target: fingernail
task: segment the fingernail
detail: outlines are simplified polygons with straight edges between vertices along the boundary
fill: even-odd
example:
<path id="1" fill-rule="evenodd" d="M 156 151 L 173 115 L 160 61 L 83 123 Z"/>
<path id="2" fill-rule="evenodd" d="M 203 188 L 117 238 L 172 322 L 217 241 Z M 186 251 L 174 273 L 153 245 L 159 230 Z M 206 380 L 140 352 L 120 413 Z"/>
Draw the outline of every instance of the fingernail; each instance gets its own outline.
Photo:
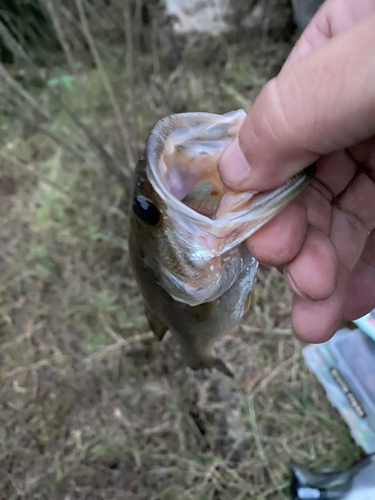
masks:
<path id="1" fill-rule="evenodd" d="M 236 138 L 226 148 L 219 159 L 218 167 L 220 176 L 225 185 L 232 188 L 240 188 L 242 182 L 250 176 L 250 167 L 239 145 L 238 139 Z"/>
<path id="2" fill-rule="evenodd" d="M 301 292 L 296 285 L 290 275 L 286 268 L 284 268 L 283 274 L 289 286 L 293 292 L 295 294 L 301 298 L 311 300 L 309 297 L 301 293 Z"/>

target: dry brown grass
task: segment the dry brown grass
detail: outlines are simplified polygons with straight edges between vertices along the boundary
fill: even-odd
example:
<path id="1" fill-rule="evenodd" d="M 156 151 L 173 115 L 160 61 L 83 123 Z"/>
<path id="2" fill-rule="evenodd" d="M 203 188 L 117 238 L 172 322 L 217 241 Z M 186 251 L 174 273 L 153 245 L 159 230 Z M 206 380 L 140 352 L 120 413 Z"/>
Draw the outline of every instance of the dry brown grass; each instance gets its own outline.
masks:
<path id="1" fill-rule="evenodd" d="M 291 295 L 276 271 L 261 267 L 254 290 L 251 311 L 235 336 L 225 338 L 216 345 L 222 357 L 234 367 L 237 376 L 232 381 L 218 373 L 194 373 L 182 366 L 168 336 L 161 344 L 154 341 L 144 318 L 141 300 L 130 269 L 126 243 L 128 189 L 109 174 L 93 144 L 65 112 L 61 99 L 117 158 L 125 173 L 141 152 L 150 127 L 158 118 L 174 112 L 200 110 L 222 112 L 247 105 L 281 64 L 292 44 L 281 28 L 290 11 L 281 1 L 277 31 L 261 30 L 241 43 L 234 37 L 220 40 L 202 39 L 175 40 L 150 1 L 151 18 L 145 26 L 139 1 L 133 11 L 121 2 L 112 2 L 113 9 L 98 1 L 96 10 L 80 0 L 66 5 L 45 0 L 55 17 L 67 61 L 58 55 L 37 74 L 18 54 L 14 67 L 4 68 L 0 92 L 5 113 L 0 119 L 1 133 L 0 168 L 0 499 L 27 499 L 144 500 L 287 499 L 288 474 L 286 464 L 290 459 L 315 467 L 349 465 L 359 454 L 344 423 L 330 406 L 316 379 L 307 371 L 301 356 L 302 344 L 293 337 L 289 320 Z M 73 75 L 68 87 L 52 87 L 44 82 L 69 74 Z M 76 3 L 80 7 L 72 17 Z"/>

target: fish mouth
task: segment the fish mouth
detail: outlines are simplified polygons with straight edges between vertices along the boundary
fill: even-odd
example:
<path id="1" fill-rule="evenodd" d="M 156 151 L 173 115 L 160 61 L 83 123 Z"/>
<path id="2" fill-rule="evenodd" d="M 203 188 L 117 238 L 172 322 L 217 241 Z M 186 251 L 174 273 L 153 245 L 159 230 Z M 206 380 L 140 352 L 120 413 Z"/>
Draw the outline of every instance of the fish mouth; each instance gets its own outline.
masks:
<path id="1" fill-rule="evenodd" d="M 238 110 L 222 115 L 207 113 L 190 113 L 173 115 L 160 120 L 151 131 L 146 150 L 148 163 L 147 172 L 150 181 L 156 191 L 165 203 L 169 214 L 176 222 L 190 228 L 194 227 L 201 233 L 206 233 L 207 252 L 212 250 L 217 257 L 238 245 L 265 224 L 278 213 L 305 188 L 312 177 L 315 170 L 313 166 L 296 175 L 281 187 L 274 190 L 260 193 L 255 191 L 235 192 L 228 190 L 221 181 L 217 166 L 219 157 L 227 145 L 235 138 L 246 115 L 245 110 Z"/>

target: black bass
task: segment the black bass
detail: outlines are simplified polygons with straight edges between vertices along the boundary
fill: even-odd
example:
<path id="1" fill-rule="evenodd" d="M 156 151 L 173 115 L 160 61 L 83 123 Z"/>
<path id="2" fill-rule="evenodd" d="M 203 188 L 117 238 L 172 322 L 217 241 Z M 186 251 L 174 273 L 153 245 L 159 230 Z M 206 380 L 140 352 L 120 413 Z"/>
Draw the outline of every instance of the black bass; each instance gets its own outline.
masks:
<path id="1" fill-rule="evenodd" d="M 217 168 L 217 161 L 222 151 L 236 136 L 246 114 L 242 109 L 222 115 L 203 113 L 190 113 L 173 115 L 160 120 L 151 131 L 144 154 L 140 159 L 135 172 L 135 184 L 132 203 L 129 249 L 136 280 L 145 301 L 145 311 L 150 327 L 158 339 L 162 339 L 168 329 L 179 342 L 185 362 L 194 369 L 216 368 L 229 375 L 233 374 L 225 364 L 210 353 L 214 340 L 235 328 L 247 310 L 258 264 L 242 242 L 278 213 L 305 188 L 311 177 L 310 171 L 296 175 L 280 188 L 264 193 L 227 191 L 220 179 Z"/>

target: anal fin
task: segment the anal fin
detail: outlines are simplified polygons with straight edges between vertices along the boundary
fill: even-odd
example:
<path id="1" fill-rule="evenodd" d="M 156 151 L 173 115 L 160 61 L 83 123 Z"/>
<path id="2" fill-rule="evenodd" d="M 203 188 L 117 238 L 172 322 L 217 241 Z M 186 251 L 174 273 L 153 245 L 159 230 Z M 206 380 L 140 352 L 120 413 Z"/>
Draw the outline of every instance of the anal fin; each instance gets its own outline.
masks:
<path id="1" fill-rule="evenodd" d="M 168 329 L 160 320 L 149 306 L 146 303 L 145 308 L 145 314 L 148 321 L 149 325 L 157 340 L 160 341 L 162 340 Z"/>

